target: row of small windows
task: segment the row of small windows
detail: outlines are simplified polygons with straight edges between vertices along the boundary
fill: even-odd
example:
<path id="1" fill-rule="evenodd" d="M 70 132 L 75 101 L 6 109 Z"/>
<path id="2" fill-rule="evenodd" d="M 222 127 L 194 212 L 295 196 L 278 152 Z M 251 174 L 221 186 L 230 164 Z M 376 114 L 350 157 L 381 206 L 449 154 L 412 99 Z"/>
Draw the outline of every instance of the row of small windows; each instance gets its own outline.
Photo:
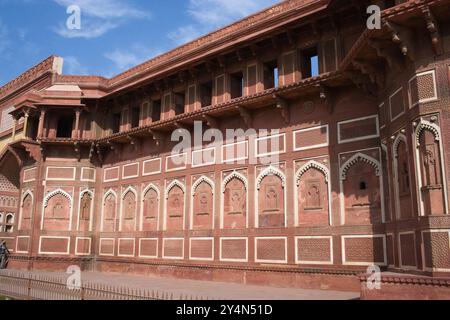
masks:
<path id="1" fill-rule="evenodd" d="M 301 78 L 307 78 L 319 75 L 319 58 L 317 48 L 314 47 L 306 50 L 302 50 L 299 54 L 301 58 L 296 58 L 295 53 L 289 53 L 282 58 L 281 69 L 277 59 L 265 62 L 260 65 L 251 65 L 241 70 L 225 75 L 218 76 L 215 79 L 198 83 L 180 91 L 175 91 L 165 95 L 160 99 L 151 101 L 151 108 L 134 106 L 129 110 L 123 110 L 113 113 L 110 128 L 113 134 L 119 133 L 123 130 L 121 126 L 129 124 L 132 129 L 141 126 L 141 118 L 151 118 L 152 123 L 161 120 L 162 113 L 172 111 L 173 113 L 169 116 L 176 116 L 192 110 L 186 110 L 198 103 L 200 108 L 208 107 L 214 104 L 218 104 L 224 101 L 222 96 L 227 92 L 230 99 L 234 99 L 248 95 L 256 92 L 256 87 L 260 82 L 265 90 L 275 88 L 280 86 L 280 75 L 291 75 L 297 71 L 296 61 L 302 61 L 298 65 L 298 69 L 301 73 Z M 287 84 L 288 80 L 284 79 L 282 85 Z M 263 68 L 261 75 L 258 69 Z"/>

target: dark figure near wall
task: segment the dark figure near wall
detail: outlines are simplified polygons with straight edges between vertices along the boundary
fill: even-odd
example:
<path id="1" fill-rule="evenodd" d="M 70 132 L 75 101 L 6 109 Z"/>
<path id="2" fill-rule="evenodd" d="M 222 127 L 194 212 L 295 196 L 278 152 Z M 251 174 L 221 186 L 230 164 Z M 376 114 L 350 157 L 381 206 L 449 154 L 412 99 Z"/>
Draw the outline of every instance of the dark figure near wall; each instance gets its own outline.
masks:
<path id="1" fill-rule="evenodd" d="M 6 269 L 8 263 L 8 259 L 10 252 L 8 249 L 4 240 L 2 240 L 0 244 L 0 269 Z"/>

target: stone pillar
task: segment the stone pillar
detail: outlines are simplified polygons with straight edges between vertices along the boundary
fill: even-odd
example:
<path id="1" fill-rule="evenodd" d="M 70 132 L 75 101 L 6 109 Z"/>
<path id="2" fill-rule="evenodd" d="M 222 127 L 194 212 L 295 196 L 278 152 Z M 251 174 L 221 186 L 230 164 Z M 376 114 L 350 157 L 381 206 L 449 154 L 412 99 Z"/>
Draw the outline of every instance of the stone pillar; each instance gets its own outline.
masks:
<path id="1" fill-rule="evenodd" d="M 16 129 L 18 120 L 14 117 L 13 121 L 12 136 L 12 141 L 15 141 L 16 133 Z"/>
<path id="2" fill-rule="evenodd" d="M 76 130 L 75 137 L 76 139 L 80 139 L 80 117 L 81 111 L 80 109 L 76 109 L 76 113 L 75 126 L 75 132 Z"/>
<path id="3" fill-rule="evenodd" d="M 45 121 L 46 110 L 44 109 L 42 109 L 40 115 L 38 129 L 38 138 L 43 138 L 44 125 Z"/>
<path id="4" fill-rule="evenodd" d="M 25 139 L 26 138 L 28 138 L 28 123 L 29 115 L 29 111 L 27 111 L 29 110 L 25 111 L 24 120 L 24 125 L 23 130 Z"/>

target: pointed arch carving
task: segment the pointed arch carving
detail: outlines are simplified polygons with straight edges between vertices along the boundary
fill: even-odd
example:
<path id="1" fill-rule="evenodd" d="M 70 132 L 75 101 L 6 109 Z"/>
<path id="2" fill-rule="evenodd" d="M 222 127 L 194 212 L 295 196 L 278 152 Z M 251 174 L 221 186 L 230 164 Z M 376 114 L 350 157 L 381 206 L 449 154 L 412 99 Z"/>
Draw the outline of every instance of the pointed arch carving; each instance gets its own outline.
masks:
<path id="1" fill-rule="evenodd" d="M 131 192 L 135 195 L 136 199 L 137 199 L 138 194 L 136 190 L 131 186 L 129 186 L 123 191 L 122 196 L 122 201 L 128 193 Z"/>
<path id="2" fill-rule="evenodd" d="M 365 154 L 361 153 L 357 153 L 354 155 L 349 159 L 345 162 L 341 169 L 340 176 L 341 180 L 346 180 L 348 170 L 355 164 L 360 161 L 367 163 L 373 167 L 374 167 L 376 176 L 380 176 L 381 166 L 380 167 L 380 162 L 373 158 Z"/>
<path id="3" fill-rule="evenodd" d="M 196 180 L 192 186 L 192 196 L 195 196 L 196 190 L 200 184 L 204 182 L 208 184 L 211 187 L 213 196 L 214 194 L 214 182 L 209 178 L 205 176 L 201 176 L 200 178 Z"/>
<path id="4" fill-rule="evenodd" d="M 185 185 L 178 180 L 175 180 L 171 182 L 166 189 L 165 194 L 165 198 L 168 199 L 170 191 L 175 187 L 177 186 L 178 187 L 182 190 L 183 193 L 186 193 L 186 190 Z"/>
<path id="5" fill-rule="evenodd" d="M 400 133 L 401 134 L 398 134 L 394 141 L 393 146 L 393 151 L 394 157 L 397 157 L 398 155 L 398 147 L 401 142 L 404 142 L 406 147 L 406 149 L 408 149 L 408 145 L 406 136 L 404 134 Z"/>
<path id="6" fill-rule="evenodd" d="M 150 183 L 143 189 L 142 193 L 140 209 L 141 213 L 140 228 L 141 231 L 149 231 L 151 230 L 156 231 L 158 228 L 158 224 L 160 209 L 160 199 L 161 201 L 160 191 L 158 187 L 152 183 Z M 147 196 L 151 196 L 152 190 L 157 197 L 153 200 Z M 148 212 L 148 203 L 149 199 L 152 200 L 152 205 L 151 204 L 150 212 Z M 155 202 L 156 200 L 156 206 L 154 206 Z"/>
<path id="7" fill-rule="evenodd" d="M 286 183 L 286 179 L 284 174 L 279 169 L 272 166 L 269 166 L 260 173 L 257 179 L 257 186 L 256 184 L 257 190 L 260 190 L 263 179 L 268 176 L 273 175 L 277 176 L 281 179 L 282 183 L 282 187 L 285 188 Z"/>
<path id="8" fill-rule="evenodd" d="M 440 129 L 438 125 L 429 121 L 421 119 L 417 126 L 415 130 L 415 136 L 417 147 L 421 146 L 420 145 L 420 139 L 421 133 L 425 130 L 432 132 L 437 142 L 441 140 L 440 133 Z"/>
<path id="9" fill-rule="evenodd" d="M 115 198 L 117 203 L 117 193 L 112 189 L 110 189 L 104 194 L 103 199 L 103 203 L 104 203 L 106 199 L 109 195 L 113 195 Z"/>
<path id="10" fill-rule="evenodd" d="M 79 230 L 85 227 L 84 224 L 86 222 L 88 223 L 88 227 L 87 225 L 85 229 L 92 230 L 92 220 L 94 205 L 94 193 L 91 189 L 85 189 L 80 192 L 79 197 L 78 217 L 77 226 L 77 230 Z M 88 198 L 89 203 L 88 212 L 88 217 L 86 217 L 83 205 L 86 204 L 84 197 L 87 194 L 90 198 L 91 199 Z"/>
<path id="11" fill-rule="evenodd" d="M 24 192 L 23 193 L 21 199 L 21 204 L 23 204 L 23 202 L 26 198 L 29 195 L 34 203 L 34 197 L 33 192 L 29 189 Z"/>
<path id="12" fill-rule="evenodd" d="M 325 182 L 328 183 L 329 181 L 329 169 L 324 165 L 316 161 L 312 160 L 302 166 L 297 172 L 295 177 L 296 181 L 296 185 L 299 186 L 301 177 L 310 169 L 314 168 L 322 172 L 325 177 Z"/>
<path id="13" fill-rule="evenodd" d="M 69 200 L 69 207 L 72 208 L 72 196 L 63 190 L 61 189 L 57 189 L 47 194 L 45 198 L 44 197 L 43 205 L 45 209 L 48 205 L 48 201 L 53 197 L 59 194 L 63 196 Z"/>
<path id="14" fill-rule="evenodd" d="M 248 182 L 246 177 L 240 173 L 236 171 L 234 171 L 227 176 L 226 176 L 222 184 L 222 193 L 224 193 L 229 182 L 233 180 L 235 178 L 239 180 L 243 183 L 246 190 L 248 190 Z"/>
<path id="15" fill-rule="evenodd" d="M 159 188 L 152 183 L 150 183 L 150 184 L 146 186 L 142 192 L 142 199 L 143 201 L 147 193 L 151 190 L 155 191 L 157 195 L 157 199 L 160 200 L 160 193 Z"/>
<path id="16" fill-rule="evenodd" d="M 18 229 L 21 230 L 26 230 L 31 228 L 31 219 L 33 215 L 34 194 L 33 193 L 29 188 L 28 190 L 24 191 L 20 199 L 20 212 L 19 216 Z M 30 202 L 28 203 L 30 207 L 25 207 L 27 199 L 29 196 Z"/>

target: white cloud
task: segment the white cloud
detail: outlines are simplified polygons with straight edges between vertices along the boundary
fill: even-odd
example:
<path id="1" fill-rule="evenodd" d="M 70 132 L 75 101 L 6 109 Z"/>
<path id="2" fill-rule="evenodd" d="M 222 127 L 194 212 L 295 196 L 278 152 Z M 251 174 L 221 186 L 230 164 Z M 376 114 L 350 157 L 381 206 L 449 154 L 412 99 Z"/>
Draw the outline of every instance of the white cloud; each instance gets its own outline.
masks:
<path id="1" fill-rule="evenodd" d="M 192 40 L 193 40 L 201 35 L 201 31 L 199 29 L 192 25 L 186 25 L 188 26 L 184 26 L 180 27 L 174 31 L 170 32 L 168 35 L 169 39 L 173 41 L 175 43 L 179 45 L 186 43 Z"/>
<path id="2" fill-rule="evenodd" d="M 80 30 L 69 30 L 66 26 L 62 24 L 57 28 L 53 29 L 57 34 L 65 38 L 83 38 L 87 39 L 96 38 L 101 36 L 111 30 L 117 28 L 120 24 L 108 21 L 100 22 L 84 19 L 82 26 Z"/>
<path id="3" fill-rule="evenodd" d="M 88 68 L 82 65 L 78 59 L 79 58 L 77 58 L 73 56 L 65 56 L 67 57 L 63 57 L 64 61 L 64 66 L 63 64 L 65 74 L 76 75 L 87 75 L 88 73 Z"/>
<path id="4" fill-rule="evenodd" d="M 262 9 L 281 1 L 279 0 L 189 0 L 187 14 L 192 18 L 193 23 L 178 28 L 167 35 L 169 39 L 178 45 L 185 43 L 211 31 L 245 17 Z"/>
<path id="5" fill-rule="evenodd" d="M 130 47 L 131 48 L 126 50 L 122 49 L 116 49 L 113 51 L 105 53 L 104 57 L 111 61 L 114 69 L 104 76 L 110 77 L 118 73 L 128 69 L 144 62 L 161 53 L 161 50 L 158 50 L 151 48 L 146 47 L 140 44 L 135 44 Z"/>
<path id="6" fill-rule="evenodd" d="M 118 0 L 53 0 L 58 4 L 65 7 L 68 7 L 72 5 L 76 5 L 80 7 L 83 14 L 88 16 L 93 17 L 104 19 L 119 18 L 140 18 L 147 17 L 149 14 L 143 11 L 133 7 L 130 1 Z"/>
<path id="7" fill-rule="evenodd" d="M 111 30 L 117 28 L 126 21 L 130 19 L 150 18 L 150 13 L 133 6 L 133 4 L 128 0 L 52 0 L 56 3 L 61 6 L 66 8 L 72 5 L 76 5 L 80 7 L 81 11 L 81 30 L 70 30 L 67 28 L 65 23 L 61 23 L 54 31 L 61 36 L 67 38 L 94 38 L 99 37 Z"/>
<path id="8" fill-rule="evenodd" d="M 188 10 L 188 14 L 193 17 L 195 21 L 204 26 L 211 28 L 216 28 L 232 22 L 256 12 L 277 2 L 280 0 L 189 0 Z"/>
<path id="9" fill-rule="evenodd" d="M 113 62 L 116 67 L 121 70 L 123 70 L 132 66 L 135 65 L 139 64 L 139 59 L 136 54 L 137 53 L 123 51 L 116 49 L 115 51 L 108 53 L 105 54 L 105 57 Z"/>

